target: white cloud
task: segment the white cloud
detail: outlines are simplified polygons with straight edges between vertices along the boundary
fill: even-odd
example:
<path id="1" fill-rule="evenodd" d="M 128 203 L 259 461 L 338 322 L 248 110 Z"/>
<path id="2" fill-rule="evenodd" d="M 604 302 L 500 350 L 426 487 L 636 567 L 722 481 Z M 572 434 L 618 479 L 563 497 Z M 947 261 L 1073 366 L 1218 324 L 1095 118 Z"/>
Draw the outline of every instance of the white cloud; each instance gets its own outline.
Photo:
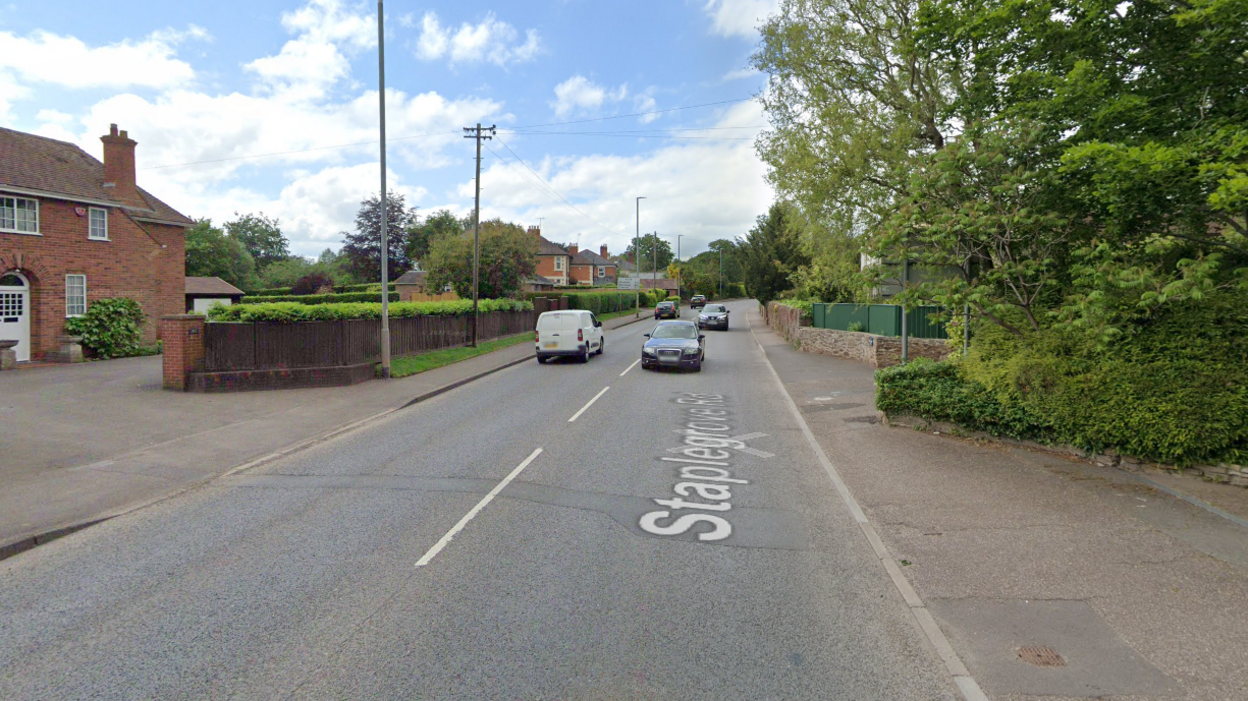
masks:
<path id="1" fill-rule="evenodd" d="M 714 33 L 727 37 L 737 36 L 752 38 L 757 35 L 757 28 L 767 16 L 778 10 L 778 0 L 708 0 L 703 9 L 712 19 Z"/>
<path id="2" fill-rule="evenodd" d="M 722 82 L 727 82 L 754 77 L 755 76 L 760 75 L 760 71 L 752 67 L 750 68 L 746 68 L 734 70 L 727 73 L 721 78 Z"/>
<path id="3" fill-rule="evenodd" d="M 482 173 L 484 217 L 498 216 L 523 224 L 536 224 L 538 216 L 544 218 L 543 233 L 549 240 L 574 241 L 579 237 L 581 246 L 595 249 L 606 243 L 613 254 L 623 252 L 634 235 L 634 196 L 645 195 L 640 208 L 640 231 L 657 231 L 676 247 L 675 234 L 683 234 L 682 251 L 687 256 L 705 249 L 712 240 L 745 235 L 757 216 L 765 213 L 775 194 L 764 179 L 766 167 L 757 157 L 751 140 L 680 141 L 639 156 L 594 155 L 571 158 L 548 158 L 529 164 L 557 191 L 572 202 L 580 212 L 574 211 L 535 184 L 535 176 L 513 160 L 511 166 L 496 160 Z M 724 112 L 714 126 L 724 127 L 762 124 L 763 115 L 757 102 L 741 103 Z M 472 181 L 463 181 L 452 194 L 461 198 L 471 197 Z M 503 137 L 522 156 L 527 150 L 517 134 Z M 731 130 L 734 137 L 755 136 L 756 132 Z"/>
<path id="4" fill-rule="evenodd" d="M 639 116 L 639 121 L 644 124 L 650 123 L 658 119 L 661 115 L 657 113 L 653 113 L 657 105 L 655 100 L 650 94 L 642 94 L 634 97 L 634 111 L 641 113 L 650 113 Z"/>
<path id="5" fill-rule="evenodd" d="M 245 69 L 259 76 L 265 89 L 282 95 L 287 100 L 312 100 L 322 98 L 329 88 L 348 76 L 351 71 L 347 55 L 376 46 L 375 16 L 353 14 L 345 10 L 339 0 L 310 0 L 307 5 L 282 15 L 282 26 L 297 37 L 285 43 L 279 55 L 260 58 L 246 64 Z"/>
<path id="6" fill-rule="evenodd" d="M 556 100 L 551 104 L 557 116 L 561 118 L 575 113 L 592 112 L 603 106 L 606 101 L 619 102 L 627 97 L 627 85 L 622 85 L 613 91 L 599 85 L 580 75 L 576 75 L 559 84 L 554 89 Z"/>
<path id="7" fill-rule="evenodd" d="M 0 81 L 51 84 L 73 89 L 94 88 L 167 88 L 186 85 L 194 79 L 194 72 L 189 64 L 175 57 L 177 44 L 189 39 L 207 39 L 208 35 L 203 29 L 193 26 L 185 31 L 165 30 L 156 32 L 137 42 L 129 40 L 103 46 L 91 47 L 79 39 L 40 30 L 22 38 L 9 32 L 0 32 Z"/>
<path id="8" fill-rule="evenodd" d="M 449 28 L 443 27 L 436 13 L 429 11 L 421 19 L 421 33 L 416 45 L 415 55 L 422 60 L 436 60 L 447 56 L 452 63 L 475 63 L 488 62 L 500 66 L 532 60 L 541 50 L 540 37 L 535 29 L 526 30 L 524 43 L 519 43 L 519 33 L 510 24 L 497 20 L 493 13 L 487 14 L 484 20 L 478 24 L 464 23 L 454 32 Z"/>

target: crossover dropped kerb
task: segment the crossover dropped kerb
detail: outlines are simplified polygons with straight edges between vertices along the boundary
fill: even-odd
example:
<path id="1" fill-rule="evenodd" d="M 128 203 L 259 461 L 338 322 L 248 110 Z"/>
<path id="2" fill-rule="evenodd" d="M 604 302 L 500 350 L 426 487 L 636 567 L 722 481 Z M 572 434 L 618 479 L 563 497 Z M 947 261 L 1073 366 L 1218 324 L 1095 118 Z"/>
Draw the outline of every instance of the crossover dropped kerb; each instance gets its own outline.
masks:
<path id="1" fill-rule="evenodd" d="M 731 499 L 733 486 L 749 484 L 748 480 L 733 477 L 730 467 L 731 450 L 752 450 L 734 435 L 724 395 L 683 393 L 674 401 L 684 409 L 684 428 L 675 431 L 683 436 L 683 445 L 669 450 L 676 457 L 666 456 L 659 459 L 673 464 L 676 469 L 678 482 L 673 486 L 674 498 L 657 498 L 653 500 L 661 509 L 646 513 L 639 519 L 639 526 L 648 533 L 663 536 L 677 536 L 689 532 L 700 524 L 705 524 L 695 532 L 699 541 L 718 541 L 730 537 L 734 529 L 727 515 L 732 509 Z"/>

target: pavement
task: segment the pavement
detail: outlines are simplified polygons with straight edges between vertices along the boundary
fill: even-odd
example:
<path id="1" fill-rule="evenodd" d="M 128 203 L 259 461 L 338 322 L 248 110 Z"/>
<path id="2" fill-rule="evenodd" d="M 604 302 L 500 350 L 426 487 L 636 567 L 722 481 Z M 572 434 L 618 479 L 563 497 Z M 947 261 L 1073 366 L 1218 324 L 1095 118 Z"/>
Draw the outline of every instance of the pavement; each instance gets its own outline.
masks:
<path id="1" fill-rule="evenodd" d="M 218 394 L 181 393 L 161 390 L 161 358 L 157 356 L 65 365 L 48 365 L 0 373 L 0 415 L 6 422 L 6 437 L 0 440 L 0 478 L 6 486 L 0 494 L 0 559 L 79 526 L 107 518 L 170 496 L 241 465 L 324 437 L 338 429 L 532 357 L 532 346 L 520 344 L 403 379 L 368 382 L 349 387 Z M 634 322 L 632 315 L 604 321 L 604 329 L 616 328 Z"/>
<path id="2" fill-rule="evenodd" d="M 636 366 L 647 323 L 608 331 L 606 353 L 588 362 L 522 363 L 288 455 L 241 470 L 0 562 L 0 609 L 5 615 L 0 645 L 0 699 L 37 699 L 578 699 L 935 701 L 959 698 L 953 680 L 808 443 L 742 317 L 750 304 L 736 303 L 732 330 L 706 334 L 708 362 L 700 373 L 643 371 Z"/>
<path id="3" fill-rule="evenodd" d="M 995 701 L 1052 701 L 1087 698 L 1241 701 L 1248 698 L 1248 606 L 1248 528 L 1154 487 L 1158 485 L 1236 516 L 1248 514 L 1248 490 L 1153 471 L 1137 474 L 1043 453 L 879 424 L 874 408 L 873 372 L 864 364 L 796 351 L 752 314 L 756 335 L 810 427 L 892 555 L 984 691 Z M 1021 658 L 1054 662 L 1041 647 L 1057 654 L 1062 666 L 1040 666 Z"/>

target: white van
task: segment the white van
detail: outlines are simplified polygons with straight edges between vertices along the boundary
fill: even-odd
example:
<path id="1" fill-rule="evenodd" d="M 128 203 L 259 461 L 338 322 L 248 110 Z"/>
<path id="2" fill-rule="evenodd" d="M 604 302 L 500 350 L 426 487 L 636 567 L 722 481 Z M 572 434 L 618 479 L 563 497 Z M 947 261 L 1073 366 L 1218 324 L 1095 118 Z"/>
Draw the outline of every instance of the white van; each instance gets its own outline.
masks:
<path id="1" fill-rule="evenodd" d="M 571 356 L 579 358 L 581 362 L 588 362 L 591 352 L 599 355 L 603 353 L 604 341 L 601 322 L 597 320 L 591 312 L 583 310 L 546 311 L 539 316 L 536 326 L 536 353 L 539 363 L 544 363 L 552 357 Z"/>

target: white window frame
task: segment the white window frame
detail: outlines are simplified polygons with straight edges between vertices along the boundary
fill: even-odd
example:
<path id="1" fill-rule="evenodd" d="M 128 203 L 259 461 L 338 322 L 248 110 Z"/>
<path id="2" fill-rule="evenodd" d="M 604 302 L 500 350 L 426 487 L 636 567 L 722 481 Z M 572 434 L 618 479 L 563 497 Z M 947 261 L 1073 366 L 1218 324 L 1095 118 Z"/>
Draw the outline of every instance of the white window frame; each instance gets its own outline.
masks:
<path id="1" fill-rule="evenodd" d="M 0 194 L 0 232 L 28 235 L 40 235 L 40 202 L 36 199 Z M 34 230 L 30 231 L 17 228 L 17 201 L 22 201 L 34 204 Z M 5 217 L 3 212 L 7 209 L 12 212 L 13 220 L 13 227 L 5 226 Z"/>
<path id="2" fill-rule="evenodd" d="M 65 292 L 66 314 L 66 318 L 81 316 L 86 313 L 87 305 L 87 282 L 85 274 L 66 274 Z M 81 279 L 80 306 L 73 304 L 79 300 L 70 294 L 76 291 L 71 288 L 71 283 L 77 281 L 72 279 Z"/>
<path id="3" fill-rule="evenodd" d="M 108 228 L 108 211 L 106 208 L 94 207 L 88 207 L 88 236 L 89 240 L 104 241 L 109 241 Z M 96 234 L 93 217 L 97 212 L 102 214 L 103 218 L 103 229 L 102 236 Z"/>
<path id="4" fill-rule="evenodd" d="M 597 277 L 606 277 L 606 266 L 597 266 Z"/>
<path id="5" fill-rule="evenodd" d="M 555 270 L 557 271 L 561 271 L 565 270 L 564 260 L 564 256 L 556 256 L 554 260 Z"/>

